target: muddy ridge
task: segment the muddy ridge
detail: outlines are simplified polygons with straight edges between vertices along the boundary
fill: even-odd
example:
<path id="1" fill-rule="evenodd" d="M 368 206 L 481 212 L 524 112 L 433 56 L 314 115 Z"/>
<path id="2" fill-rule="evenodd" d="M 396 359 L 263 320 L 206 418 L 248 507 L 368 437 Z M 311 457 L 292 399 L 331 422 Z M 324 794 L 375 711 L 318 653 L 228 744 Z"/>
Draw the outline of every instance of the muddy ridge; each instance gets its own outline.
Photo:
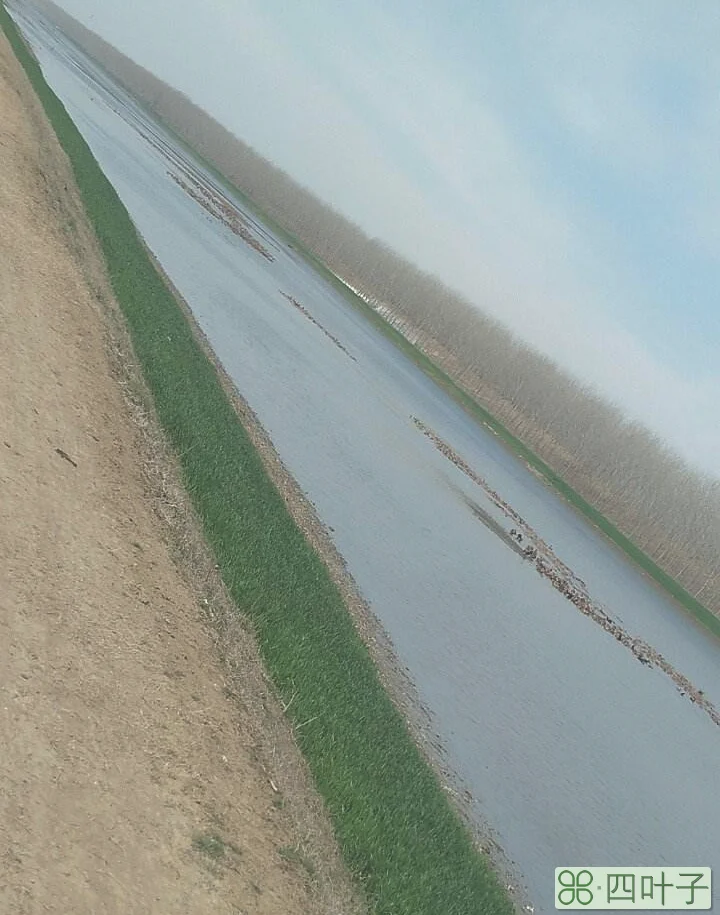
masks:
<path id="1" fill-rule="evenodd" d="M 320 323 L 313 316 L 302 304 L 289 294 L 280 291 L 280 294 L 285 298 L 309 320 L 316 326 L 342 351 L 351 359 L 356 362 L 356 358 L 347 350 L 345 346 Z"/>
<path id="2" fill-rule="evenodd" d="M 103 87 L 108 97 L 108 103 L 118 116 L 131 126 L 184 177 L 181 177 L 168 169 L 167 174 L 174 181 L 212 216 L 217 219 L 255 250 L 268 260 L 275 261 L 274 257 L 249 230 L 249 223 L 232 201 L 200 172 L 181 159 L 161 135 L 138 117 L 131 108 L 123 104 L 107 87 Z M 79 61 L 75 63 L 88 79 L 95 82 L 93 77 Z"/>
<path id="3" fill-rule="evenodd" d="M 702 708 L 716 725 L 720 725 L 720 714 L 715 707 L 706 697 L 703 691 L 697 688 L 655 649 L 643 640 L 628 633 L 589 593 L 586 583 L 574 573 L 528 523 L 477 473 L 443 440 L 430 428 L 413 415 L 412 420 L 417 427 L 435 446 L 438 450 L 471 480 L 482 489 L 491 501 L 515 526 L 501 537 L 505 542 L 510 538 L 520 547 L 524 559 L 533 563 L 537 572 L 547 580 L 585 615 L 591 619 L 622 644 L 644 665 L 657 668 L 662 671 L 673 681 L 681 695 Z M 495 526 L 486 524 L 488 528 L 497 533 Z"/>
<path id="4" fill-rule="evenodd" d="M 269 261 L 274 261 L 274 257 L 247 229 L 245 221 L 230 203 L 212 190 L 187 174 L 188 182 L 168 170 L 169 177 L 174 181 L 193 199 L 197 202 L 212 216 L 219 220 L 237 236 Z"/>

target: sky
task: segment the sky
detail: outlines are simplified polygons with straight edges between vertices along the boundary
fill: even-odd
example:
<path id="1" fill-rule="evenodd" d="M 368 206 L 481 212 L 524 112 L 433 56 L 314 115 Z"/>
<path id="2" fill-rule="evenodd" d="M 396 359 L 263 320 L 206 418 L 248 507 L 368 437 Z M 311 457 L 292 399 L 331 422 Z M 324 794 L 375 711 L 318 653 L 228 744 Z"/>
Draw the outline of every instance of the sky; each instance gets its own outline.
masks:
<path id="1" fill-rule="evenodd" d="M 82 0 L 57 0 L 60 6 L 146 68 L 184 92 L 235 133 L 366 230 L 433 273 L 625 411 L 629 418 L 641 420 L 699 469 L 720 478 L 720 5 L 714 0 L 609 0 L 581 3 L 576 0 L 311 0 L 123 0 L 123 4 Z"/>

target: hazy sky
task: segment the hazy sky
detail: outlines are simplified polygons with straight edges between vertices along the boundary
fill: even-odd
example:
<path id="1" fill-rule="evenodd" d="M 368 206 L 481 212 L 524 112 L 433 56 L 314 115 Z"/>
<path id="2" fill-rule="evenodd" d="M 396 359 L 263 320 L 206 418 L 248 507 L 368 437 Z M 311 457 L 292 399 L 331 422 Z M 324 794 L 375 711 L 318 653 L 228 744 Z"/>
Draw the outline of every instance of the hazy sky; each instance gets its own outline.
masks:
<path id="1" fill-rule="evenodd" d="M 362 0 L 291 2 L 284 0 L 130 0 L 58 0 L 64 8 L 136 60 L 188 94 L 234 132 L 361 225 L 443 279 L 658 432 L 701 468 L 720 476 L 720 7 L 716 0 L 603 0 L 599 2 L 516 0 Z"/>

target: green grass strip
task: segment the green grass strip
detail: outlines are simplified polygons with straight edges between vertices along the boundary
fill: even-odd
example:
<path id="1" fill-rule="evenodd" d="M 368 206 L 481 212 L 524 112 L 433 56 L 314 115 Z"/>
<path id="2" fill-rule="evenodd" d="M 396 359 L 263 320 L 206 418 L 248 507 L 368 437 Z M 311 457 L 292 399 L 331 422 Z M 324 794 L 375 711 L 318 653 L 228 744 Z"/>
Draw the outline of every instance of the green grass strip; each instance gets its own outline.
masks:
<path id="1" fill-rule="evenodd" d="M 375 668 L 326 569 L 294 523 L 220 385 L 214 368 L 202 351 L 179 306 L 152 265 L 126 211 L 59 99 L 52 92 L 2 3 L 0 22 L 31 82 L 69 159 L 83 200 L 105 256 L 113 289 L 122 309 L 161 422 L 179 456 L 186 485 L 233 598 L 252 617 L 265 661 L 282 697 L 296 696 L 287 714 L 296 726 L 299 743 L 329 810 L 343 854 L 378 915 L 472 915 L 513 911 L 504 890 L 455 814 L 434 775 L 409 736 L 402 719 L 379 682 Z"/>

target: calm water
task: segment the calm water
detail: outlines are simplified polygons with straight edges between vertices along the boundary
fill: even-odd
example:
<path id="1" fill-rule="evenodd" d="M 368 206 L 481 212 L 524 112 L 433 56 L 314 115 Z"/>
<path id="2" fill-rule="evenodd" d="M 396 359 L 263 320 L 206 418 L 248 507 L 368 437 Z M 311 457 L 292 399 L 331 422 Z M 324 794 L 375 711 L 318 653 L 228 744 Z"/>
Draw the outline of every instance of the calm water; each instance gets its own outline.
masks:
<path id="1" fill-rule="evenodd" d="M 430 382 L 238 201 L 253 234 L 275 258 L 271 263 L 193 200 L 167 173 L 184 176 L 157 147 L 158 139 L 172 150 L 174 142 L 84 58 L 39 21 L 18 17 L 37 53 L 46 76 L 86 138 L 144 238 L 186 300 L 233 381 L 259 417 L 282 458 L 327 525 L 367 601 L 392 638 L 400 660 L 409 670 L 457 775 L 472 792 L 477 821 L 490 826 L 519 872 L 537 912 L 553 911 L 553 869 L 557 865 L 720 865 L 719 729 L 660 672 L 647 668 L 580 612 L 472 514 L 461 495 L 466 494 L 509 526 L 486 500 L 483 491 L 437 451 L 411 421 L 414 415 L 431 427 L 506 499 L 587 583 L 590 591 L 632 633 L 645 639 L 720 705 L 720 648 L 604 540 Z M 328 333 L 310 321 L 280 293 L 294 297 Z M 177 162 L 188 158 L 175 147 Z"/>

